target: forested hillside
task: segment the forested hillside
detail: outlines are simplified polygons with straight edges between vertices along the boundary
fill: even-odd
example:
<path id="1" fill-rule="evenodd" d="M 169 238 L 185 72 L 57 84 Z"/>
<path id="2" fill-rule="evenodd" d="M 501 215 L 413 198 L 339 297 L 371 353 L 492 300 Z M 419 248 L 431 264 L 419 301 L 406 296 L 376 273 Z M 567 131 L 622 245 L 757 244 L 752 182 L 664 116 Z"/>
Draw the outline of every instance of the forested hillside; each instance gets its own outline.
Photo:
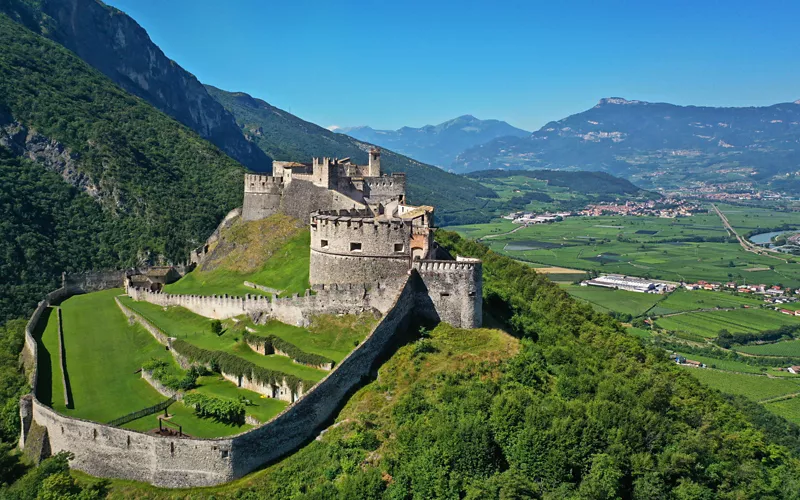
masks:
<path id="1" fill-rule="evenodd" d="M 241 92 L 228 92 L 207 85 L 210 94 L 235 116 L 238 123 L 256 144 L 276 160 L 310 162 L 314 156 L 349 157 L 357 163 L 364 164 L 368 163 L 367 152 L 371 145 L 342 134 L 337 134 Z M 403 172 L 407 173 L 408 198 L 411 203 L 422 203 L 435 206 L 437 210 L 437 223 L 441 225 L 460 224 L 488 221 L 496 208 L 493 203 L 483 198 L 492 198 L 497 195 L 491 190 L 469 179 L 448 173 L 438 168 L 424 164 L 388 150 L 383 150 L 381 160 L 384 173 Z"/>
<path id="2" fill-rule="evenodd" d="M 28 314 L 41 295 L 53 287 L 57 273 L 103 267 L 119 267 L 161 257 L 182 262 L 190 249 L 208 236 L 227 211 L 241 203 L 242 167 L 197 134 L 117 86 L 65 48 L 30 31 L 0 14 L 0 118 L 0 139 L 4 144 L 0 208 L 4 230 L 0 319 Z M 48 174 L 42 166 L 10 158 L 10 149 L 23 156 L 35 156 L 30 143 L 34 131 L 45 138 L 45 151 L 67 151 L 71 164 L 61 174 L 87 193 L 75 191 L 56 174 Z M 58 171 L 57 157 L 46 156 L 43 163 Z"/>
<path id="3" fill-rule="evenodd" d="M 197 78 L 165 55 L 138 23 L 123 12 L 98 0 L 1 0 L 0 12 L 4 12 L 33 31 L 49 38 L 69 49 L 90 65 L 104 74 L 126 91 L 138 96 L 190 128 L 219 147 L 229 155 L 252 170 L 268 171 L 272 160 L 243 136 L 232 116 L 209 95 Z"/>
<path id="4" fill-rule="evenodd" d="M 548 181 L 548 185 L 556 187 L 562 187 L 580 193 L 615 194 L 635 194 L 643 191 L 628 180 L 613 176 L 604 172 L 578 171 L 538 170 L 483 170 L 469 173 L 467 177 L 479 180 L 484 179 L 493 179 L 519 176 Z"/>

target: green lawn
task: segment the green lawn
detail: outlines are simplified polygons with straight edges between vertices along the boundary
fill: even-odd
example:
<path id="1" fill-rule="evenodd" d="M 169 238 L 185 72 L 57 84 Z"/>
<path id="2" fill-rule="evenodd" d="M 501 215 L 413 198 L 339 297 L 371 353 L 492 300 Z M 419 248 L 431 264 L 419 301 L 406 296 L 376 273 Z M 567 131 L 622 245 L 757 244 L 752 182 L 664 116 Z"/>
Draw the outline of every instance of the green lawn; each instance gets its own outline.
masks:
<path id="1" fill-rule="evenodd" d="M 41 338 L 39 363 L 40 383 L 37 392 L 45 403 L 51 402 L 55 410 L 66 415 L 104 423 L 132 412 L 157 404 L 165 399 L 136 373 L 145 361 L 155 357 L 174 363 L 170 353 L 139 325 L 130 325 L 113 300 L 122 290 L 115 289 L 72 297 L 61 303 L 68 375 L 73 399 L 73 408 L 65 408 L 64 404 L 57 347 L 57 323 L 55 311 L 43 318 L 46 322 Z M 187 433 L 207 437 L 234 434 L 227 426 L 213 422 L 206 422 L 189 415 L 184 425 Z M 143 431 L 149 430 L 157 426 L 155 415 L 132 423 L 127 427 Z"/>
<path id="2" fill-rule="evenodd" d="M 684 368 L 703 383 L 713 388 L 729 394 L 741 395 L 755 401 L 760 401 L 794 393 L 800 392 L 800 380 L 781 378 L 768 378 L 767 376 L 742 374 L 710 369 L 690 368 Z"/>
<path id="3" fill-rule="evenodd" d="M 34 334 L 38 341 L 37 355 L 38 379 L 36 391 L 37 398 L 43 403 L 63 413 L 66 409 L 62 384 L 61 366 L 59 361 L 57 319 L 56 307 L 50 307 L 45 310 L 41 317 L 38 330 Z"/>
<path id="4" fill-rule="evenodd" d="M 214 396 L 231 399 L 237 399 L 241 395 L 248 399 L 252 404 L 248 405 L 246 409 L 246 413 L 254 417 L 263 423 L 268 421 L 282 411 L 288 406 L 287 402 L 276 399 L 266 397 L 253 391 L 237 387 L 232 383 L 215 374 L 215 375 L 200 377 L 198 380 L 199 387 L 193 390 L 210 396 Z"/>
<path id="5" fill-rule="evenodd" d="M 632 292 L 628 291 L 609 289 L 598 287 L 574 285 L 570 285 L 563 288 L 571 295 L 592 304 L 596 309 L 602 312 L 614 311 L 639 316 L 652 307 L 660 300 L 665 298 L 663 295 Z"/>
<path id="6" fill-rule="evenodd" d="M 196 270 L 188 274 L 178 281 L 165 287 L 163 291 L 174 294 L 227 295 L 242 296 L 247 294 L 256 295 L 269 295 L 269 293 L 263 292 L 244 286 L 243 282 L 248 281 L 283 291 L 280 296 L 289 296 L 295 293 L 303 294 L 309 287 L 310 232 L 305 229 L 276 251 L 264 264 L 260 270 L 250 273 L 240 273 L 222 267 L 209 271 Z"/>
<path id="7" fill-rule="evenodd" d="M 800 357 L 800 340 L 792 340 L 770 344 L 740 346 L 736 346 L 735 349 L 742 352 L 756 355 L 771 356 Z"/>
<path id="8" fill-rule="evenodd" d="M 194 414 L 194 410 L 184 405 L 179 401 L 169 406 L 168 413 L 172 416 L 170 422 L 181 426 L 184 433 L 194 437 L 205 438 L 223 437 L 238 434 L 254 427 L 248 424 L 240 425 L 232 425 L 221 423 L 209 418 L 201 418 Z M 164 412 L 146 416 L 123 425 L 122 427 L 143 432 L 158 428 L 158 415 Z"/>
<path id="9" fill-rule="evenodd" d="M 709 338 L 717 336 L 720 330 L 726 329 L 731 333 L 749 333 L 774 329 L 784 325 L 792 325 L 800 323 L 800 318 L 785 315 L 775 311 L 762 309 L 737 309 L 730 311 L 720 311 L 688 313 L 674 316 L 658 318 L 655 323 L 661 328 L 669 330 L 689 332 Z"/>
<path id="10" fill-rule="evenodd" d="M 210 331 L 211 320 L 193 313 L 183 307 L 171 307 L 165 310 L 163 307 L 142 301 L 134 301 L 127 297 L 120 298 L 126 306 L 138 312 L 169 335 L 186 341 L 198 347 L 209 350 L 219 350 L 229 352 L 260 366 L 296 376 L 302 379 L 316 382 L 323 378 L 327 372 L 299 364 L 284 356 L 272 355 L 265 356 L 253 351 L 241 341 L 242 336 L 240 331 L 236 331 L 232 328 L 235 323 L 231 320 L 226 320 L 225 324 L 226 328 L 220 337 Z"/>
<path id="11" fill-rule="evenodd" d="M 367 313 L 357 316 L 349 315 L 345 316 L 321 315 L 314 318 L 311 326 L 307 329 L 285 324 L 273 320 L 264 325 L 255 325 L 248 321 L 249 326 L 261 334 L 272 334 L 294 344 L 307 352 L 325 356 L 338 363 L 352 351 L 356 345 L 361 342 L 377 323 L 379 319 Z"/>

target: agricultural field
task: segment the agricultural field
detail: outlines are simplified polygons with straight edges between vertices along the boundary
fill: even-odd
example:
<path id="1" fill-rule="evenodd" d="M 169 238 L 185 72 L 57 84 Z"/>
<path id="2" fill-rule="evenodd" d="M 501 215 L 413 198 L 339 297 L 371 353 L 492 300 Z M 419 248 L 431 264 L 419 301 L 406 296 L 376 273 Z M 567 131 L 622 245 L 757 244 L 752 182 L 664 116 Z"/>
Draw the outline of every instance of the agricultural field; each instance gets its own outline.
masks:
<path id="1" fill-rule="evenodd" d="M 769 367 L 764 367 L 752 365 L 739 361 L 725 359 L 721 359 L 689 353 L 678 352 L 676 353 L 686 358 L 706 364 L 710 368 L 724 371 L 741 373 L 760 374 L 769 373 L 775 376 L 781 376 L 789 372 L 779 372 L 773 368 Z M 800 380 L 800 376 L 789 374 L 789 378 L 798 377 Z"/>
<path id="2" fill-rule="evenodd" d="M 630 314 L 635 317 L 643 314 L 650 309 L 657 303 L 665 298 L 664 295 L 633 292 L 627 291 L 588 286 L 571 285 L 564 288 L 569 294 L 579 299 L 589 303 L 597 310 L 601 312 L 609 312 L 614 311 L 625 314 Z"/>
<path id="3" fill-rule="evenodd" d="M 758 308 L 762 307 L 764 303 L 761 299 L 745 295 L 737 295 L 727 292 L 720 292 L 700 290 L 687 290 L 684 288 L 679 288 L 673 292 L 650 311 L 651 314 L 656 315 L 671 314 L 677 312 L 716 308 L 738 308 L 746 306 L 750 308 Z"/>
<path id="4" fill-rule="evenodd" d="M 794 397 L 789 397 L 777 401 L 769 402 L 764 404 L 764 407 L 773 413 L 784 418 L 789 421 L 794 423 L 800 425 L 800 398 Z"/>
<path id="5" fill-rule="evenodd" d="M 785 315 L 773 310 L 763 309 L 738 309 L 729 311 L 693 312 L 658 318 L 656 322 L 658 327 L 668 330 L 689 332 L 708 338 L 716 337 L 723 328 L 733 334 L 740 333 L 751 333 L 779 328 L 784 325 L 795 325 L 800 324 L 800 318 Z"/>
<path id="6" fill-rule="evenodd" d="M 770 378 L 764 375 L 744 374 L 706 368 L 691 368 L 687 367 L 686 370 L 703 383 L 713 388 L 729 394 L 740 395 L 757 402 L 771 399 L 791 394 L 800 393 L 800 379 L 776 378 Z"/>
<path id="7" fill-rule="evenodd" d="M 51 308 L 39 340 L 39 385 L 35 390 L 42 403 L 49 404 L 57 411 L 68 416 L 105 422 L 158 403 L 166 399 L 143 380 L 138 372 L 144 362 L 154 358 L 174 363 L 171 356 L 151 335 L 138 325 L 130 325 L 114 301 L 114 297 L 122 292 L 118 289 L 70 297 L 60 305 L 62 311 L 67 372 L 73 403 L 68 409 L 64 404 L 60 365 L 58 354 L 57 319 L 55 308 Z M 169 413 L 174 415 L 173 420 L 181 424 L 187 434 L 203 437 L 231 435 L 242 431 L 245 427 L 228 425 L 195 416 L 192 410 L 178 403 L 169 406 Z M 124 427 L 142 431 L 147 431 L 157 427 L 156 414 L 128 423 Z"/>
<path id="8" fill-rule="evenodd" d="M 792 259 L 789 263 L 745 251 L 735 239 L 729 237 L 720 220 L 715 214 L 700 214 L 690 217 L 673 219 L 629 216 L 570 217 L 559 223 L 531 225 L 509 233 L 515 227 L 507 221 L 478 225 L 449 227 L 468 238 L 480 238 L 494 250 L 520 260 L 537 264 L 678 281 L 694 281 L 701 280 L 723 282 L 730 281 L 800 286 L 800 265 Z"/>
<path id="9" fill-rule="evenodd" d="M 800 230 L 800 212 L 786 212 L 778 211 L 767 208 L 762 208 L 717 204 L 717 206 L 723 214 L 727 217 L 730 224 L 737 232 L 743 236 L 748 233 L 755 230 L 762 230 L 766 228 L 774 228 L 786 225 L 794 226 Z"/>
<path id="10" fill-rule="evenodd" d="M 755 355 L 764 356 L 800 357 L 800 340 L 791 340 L 776 343 L 756 345 L 736 346 L 735 349 L 741 352 Z"/>

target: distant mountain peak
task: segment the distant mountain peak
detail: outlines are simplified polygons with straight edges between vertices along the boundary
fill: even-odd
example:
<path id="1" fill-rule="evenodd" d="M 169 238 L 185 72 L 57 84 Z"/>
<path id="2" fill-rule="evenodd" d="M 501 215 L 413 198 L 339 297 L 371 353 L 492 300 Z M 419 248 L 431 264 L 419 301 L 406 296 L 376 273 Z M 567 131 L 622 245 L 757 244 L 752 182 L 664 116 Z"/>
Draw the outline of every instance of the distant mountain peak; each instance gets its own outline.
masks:
<path id="1" fill-rule="evenodd" d="M 795 101 L 794 100 L 794 104 L 800 105 L 800 99 L 799 99 Z"/>
<path id="2" fill-rule="evenodd" d="M 645 104 L 649 104 L 645 101 L 633 100 L 628 100 L 624 98 L 618 97 L 601 98 L 596 107 L 599 107 L 605 105 L 624 105 Z"/>

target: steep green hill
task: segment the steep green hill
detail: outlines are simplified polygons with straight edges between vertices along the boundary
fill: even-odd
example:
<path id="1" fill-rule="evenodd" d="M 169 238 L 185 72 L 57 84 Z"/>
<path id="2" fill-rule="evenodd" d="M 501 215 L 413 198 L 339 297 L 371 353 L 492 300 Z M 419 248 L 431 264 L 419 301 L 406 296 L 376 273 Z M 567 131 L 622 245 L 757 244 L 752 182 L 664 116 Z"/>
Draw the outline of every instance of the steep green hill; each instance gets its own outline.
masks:
<path id="1" fill-rule="evenodd" d="M 118 267 L 161 256 L 182 262 L 190 250 L 211 233 L 225 213 L 241 203 L 242 167 L 204 139 L 135 96 L 131 96 L 65 48 L 30 31 L 0 13 L 0 140 L 4 145 L 0 208 L 4 212 L 3 223 L 2 296 L 0 319 L 23 314 L 55 283 L 55 274 L 104 267 Z M 37 164 L 15 160 L 13 156 L 36 158 Z"/>
<path id="2" fill-rule="evenodd" d="M 341 158 L 350 157 L 357 163 L 364 164 L 368 163 L 367 152 L 371 145 L 342 134 L 338 134 L 306 121 L 247 94 L 239 92 L 227 92 L 211 86 L 206 86 L 210 94 L 235 116 L 238 123 L 257 145 L 276 160 L 310 162 L 313 157 L 322 155 Z M 469 179 L 448 173 L 438 168 L 425 164 L 384 149 L 381 156 L 383 172 L 405 172 L 407 176 L 408 195 L 410 203 L 421 203 L 433 205 L 437 208 L 437 223 L 444 225 L 489 221 L 493 208 L 492 203 L 482 198 L 492 198 L 496 196 L 493 191 Z"/>
<path id="3" fill-rule="evenodd" d="M 442 324 L 420 339 L 400 348 L 379 370 L 377 379 L 355 393 L 324 436 L 269 468 L 226 486 L 184 492 L 230 498 L 264 499 L 271 498 L 592 498 L 793 498 L 800 494 L 799 428 L 769 416 L 757 408 L 707 388 L 667 359 L 661 350 L 645 347 L 613 320 L 570 298 L 562 289 L 528 267 L 451 233 L 437 232 L 437 239 L 453 253 L 483 258 L 486 309 L 509 324 L 514 337 L 494 329 L 461 330 Z M 173 494 L 144 485 L 112 481 L 111 498 L 167 498 Z"/>

